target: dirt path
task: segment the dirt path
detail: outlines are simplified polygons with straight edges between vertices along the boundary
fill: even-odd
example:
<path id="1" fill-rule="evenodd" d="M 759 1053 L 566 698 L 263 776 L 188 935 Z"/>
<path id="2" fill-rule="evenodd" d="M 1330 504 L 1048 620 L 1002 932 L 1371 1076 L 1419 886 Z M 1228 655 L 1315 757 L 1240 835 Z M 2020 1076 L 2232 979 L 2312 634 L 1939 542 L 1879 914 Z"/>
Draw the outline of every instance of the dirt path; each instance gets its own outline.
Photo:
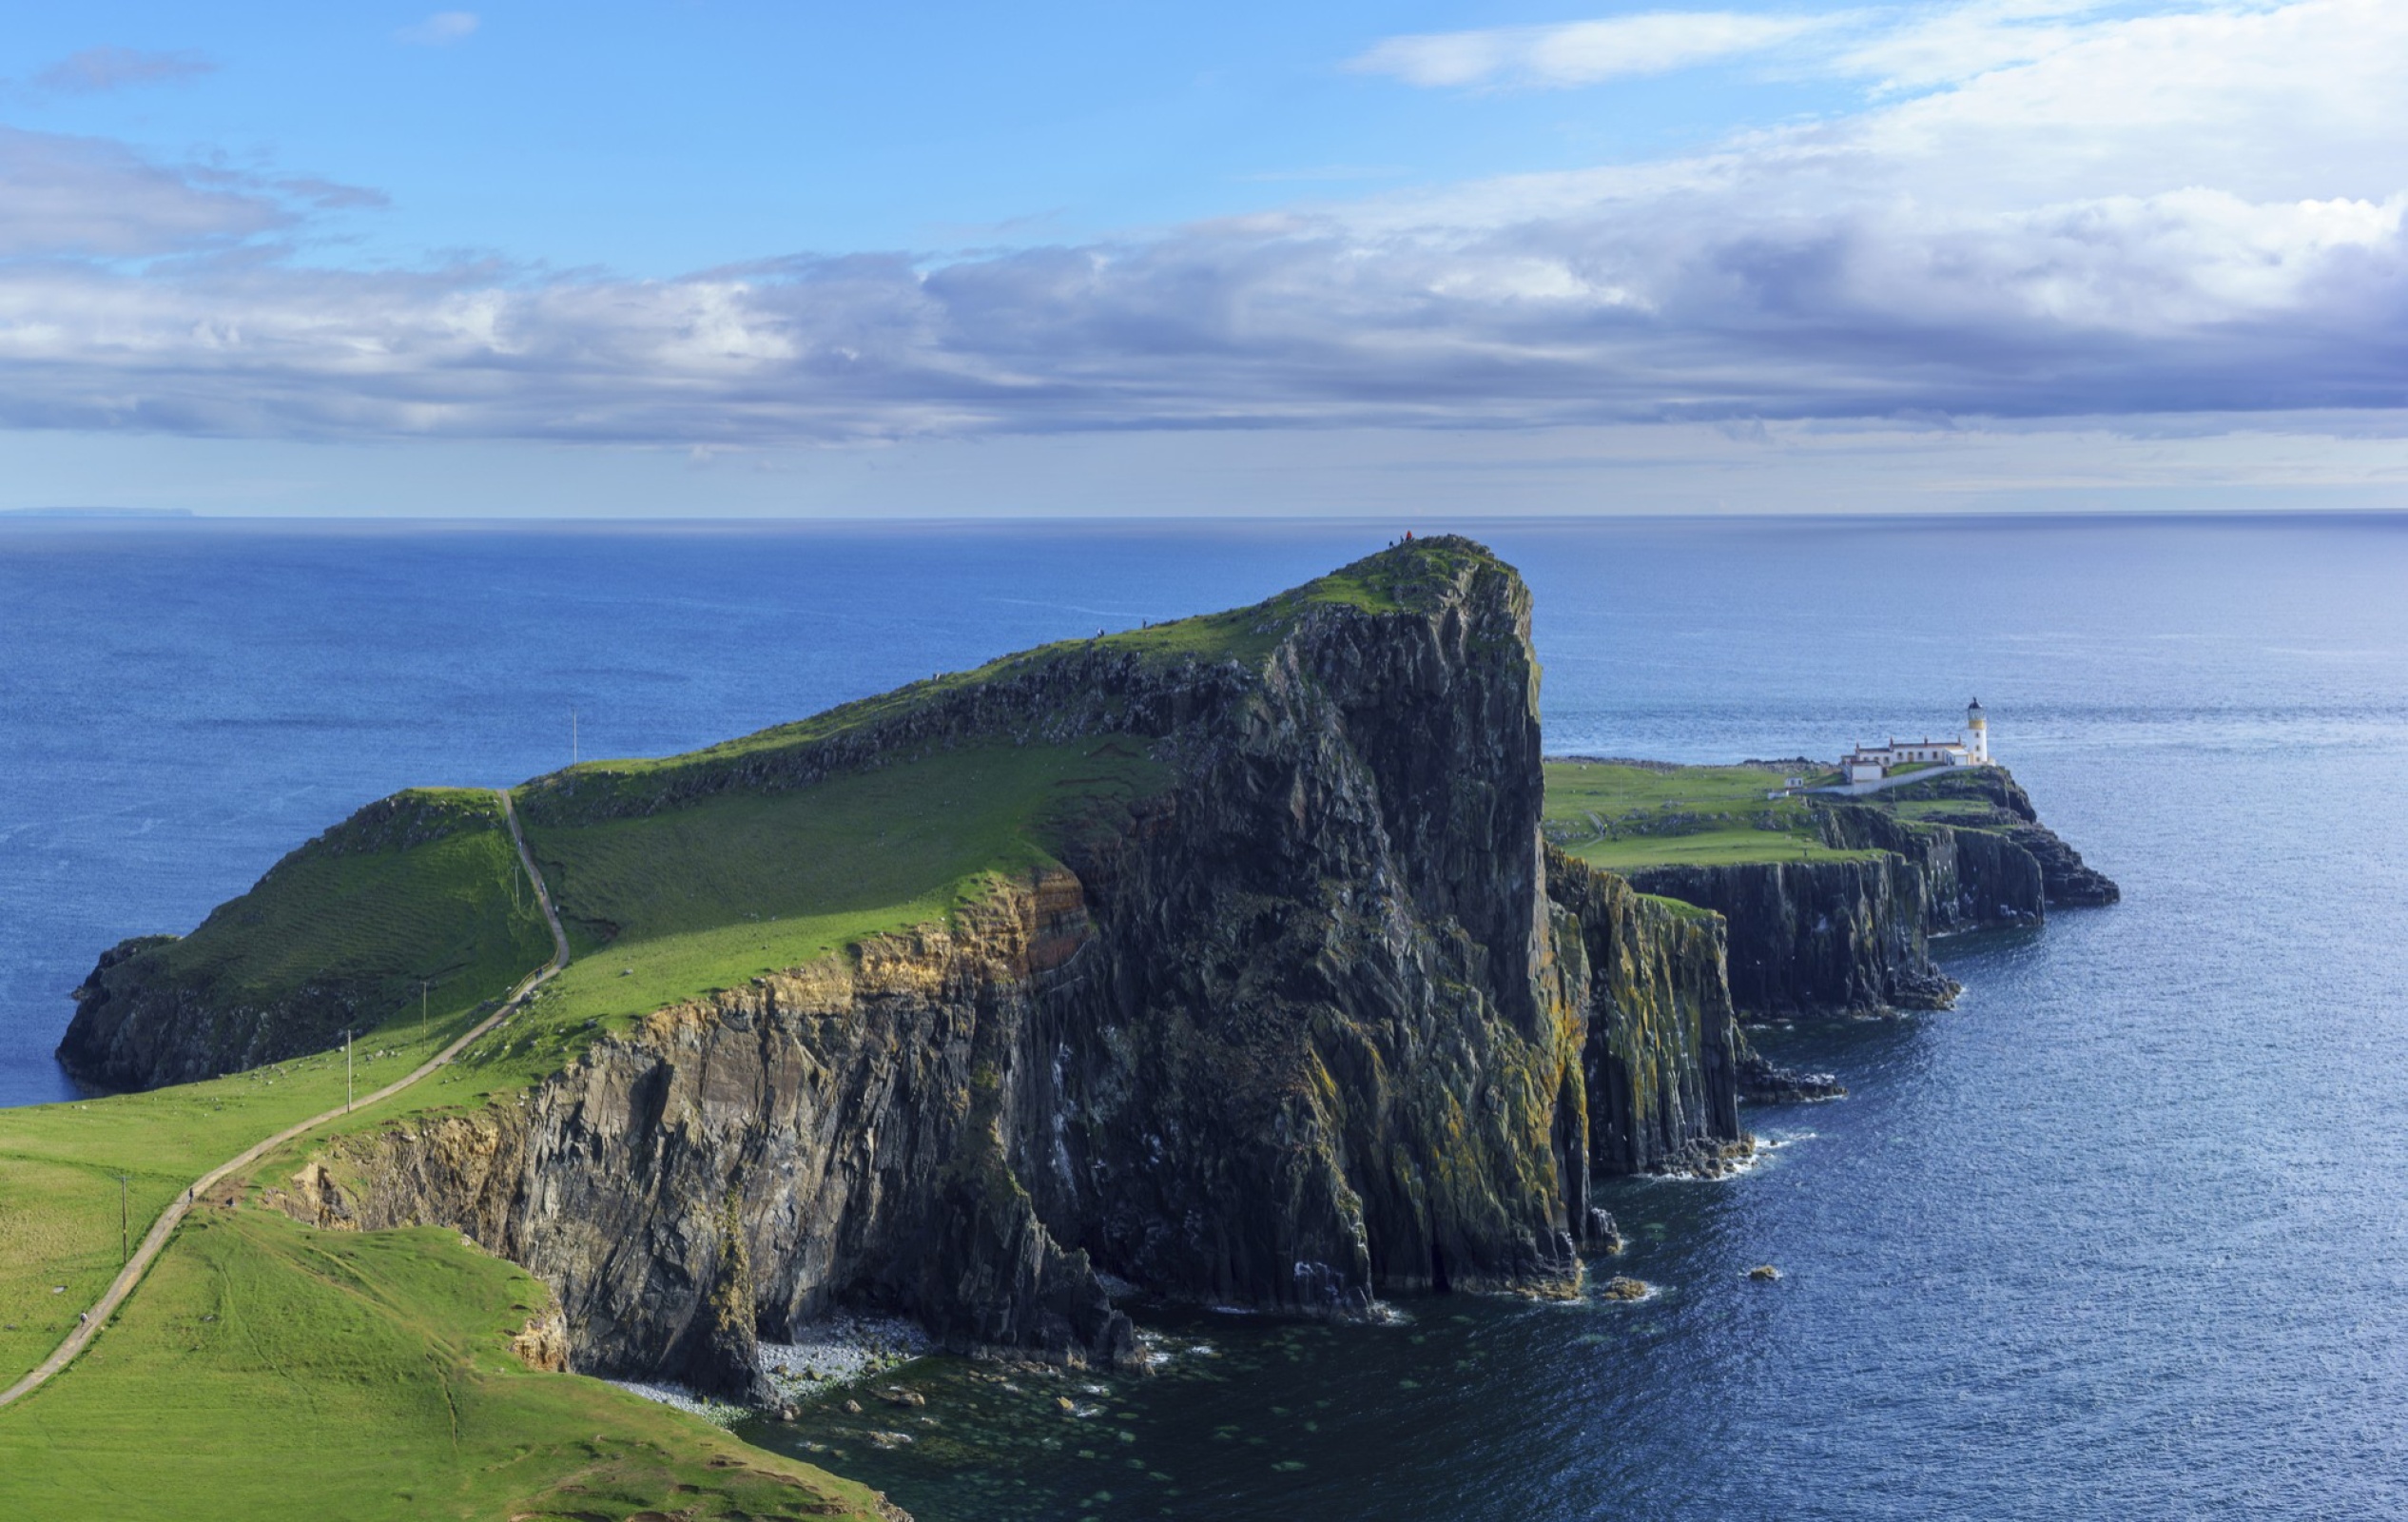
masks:
<path id="1" fill-rule="evenodd" d="M 517 1010 L 529 996 L 568 964 L 570 951 L 559 918 L 519 829 L 508 791 L 496 792 L 522 868 L 532 885 L 554 942 L 553 959 L 518 984 L 497 1010 L 409 1074 L 350 1104 L 330 1109 L 272 1135 L 204 1175 L 157 1218 L 118 1276 L 55 1351 L 45 1360 L 0 1395 L 0 1407 L 6 1407 L 47 1382 L 89 1344 L 129 1295 L 188 1212 L 221 1181 L 259 1161 L 272 1150 L 359 1107 L 374 1104 L 399 1093 L 454 1061 L 460 1052 Z"/>

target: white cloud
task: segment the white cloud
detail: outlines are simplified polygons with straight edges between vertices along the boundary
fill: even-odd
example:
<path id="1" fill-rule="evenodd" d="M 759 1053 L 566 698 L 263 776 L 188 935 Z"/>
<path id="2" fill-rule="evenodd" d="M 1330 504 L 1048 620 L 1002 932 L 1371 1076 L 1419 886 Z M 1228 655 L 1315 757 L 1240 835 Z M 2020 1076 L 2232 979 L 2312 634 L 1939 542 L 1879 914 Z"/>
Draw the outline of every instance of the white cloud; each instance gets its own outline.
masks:
<path id="1" fill-rule="evenodd" d="M 37 89 L 53 93 L 88 94 L 186 79 L 216 71 L 217 64 L 190 50 L 161 52 L 102 45 L 78 51 L 45 68 L 32 81 Z"/>
<path id="2" fill-rule="evenodd" d="M 1874 79 L 1886 90 L 1928 88 L 1966 80 L 1990 70 L 2042 59 L 2080 39 L 2093 27 L 2116 25 L 2096 19 L 2097 0 L 1971 0 L 1939 8 L 1890 13 L 1879 25 L 1860 29 L 1842 38 L 1822 66 L 1841 75 Z"/>
<path id="3" fill-rule="evenodd" d="M 148 164 L 109 144 L 0 133 L 0 423 L 295 437 L 460 436 L 716 445 L 1156 428 L 1527 427 L 1641 420 L 2193 415 L 2408 406 L 2408 9 L 2386 0 L 2298 0 L 2083 23 L 2030 57 L 1826 122 L 1749 136 L 1700 156 L 1342 203 L 1111 242 L 929 263 L 903 254 L 776 260 L 661 282 L 556 276 L 491 263 L 398 272 L 298 266 L 275 250 L 340 188 L 220 179 Z"/>
<path id="4" fill-rule="evenodd" d="M 1580 86 L 1620 77 L 1663 73 L 1709 62 L 1761 51 L 1834 24 L 1828 18 L 1715 12 L 1660 12 L 1545 27 L 1528 27 L 1402 36 L 1383 40 L 1347 65 L 1355 71 L 1386 74 L 1421 87 L 1460 87 L 1498 83 L 1550 88 Z"/>
<path id="5" fill-rule="evenodd" d="M 199 176 L 159 166 L 110 141 L 0 128 L 0 260 L 73 258 L 112 259 L 192 252 L 227 246 L 290 226 L 295 215 L 272 186 L 228 175 Z"/>
<path id="6" fill-rule="evenodd" d="M 395 38 L 406 43 L 424 46 L 446 46 L 465 39 L 477 30 L 480 23 L 477 15 L 469 11 L 450 10 L 433 13 L 422 21 L 396 31 Z"/>

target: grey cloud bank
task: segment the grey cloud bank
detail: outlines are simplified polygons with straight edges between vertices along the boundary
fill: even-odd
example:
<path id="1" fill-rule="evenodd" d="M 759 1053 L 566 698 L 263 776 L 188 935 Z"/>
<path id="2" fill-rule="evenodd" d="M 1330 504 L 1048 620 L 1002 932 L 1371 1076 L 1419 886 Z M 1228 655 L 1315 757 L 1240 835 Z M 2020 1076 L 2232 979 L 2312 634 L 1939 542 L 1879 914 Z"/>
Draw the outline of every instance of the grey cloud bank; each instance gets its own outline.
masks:
<path id="1" fill-rule="evenodd" d="M 0 145 L 0 422 L 22 428 L 126 429 L 276 438 L 470 438 L 730 446 L 1143 429 L 1494 428 L 1742 419 L 1853 420 L 1944 414 L 2022 419 L 2398 409 L 2408 387 L 2408 178 L 2396 149 L 2408 136 L 2408 12 L 2368 0 L 2310 0 L 2072 27 L 1937 90 L 1687 159 L 1307 208 L 1106 244 L 936 261 L 898 254 L 782 258 L 661 282 L 559 276 L 492 263 L 398 272 L 313 264 L 286 247 L 341 187 L 224 180 L 143 162 L 115 145 L 10 130 Z"/>

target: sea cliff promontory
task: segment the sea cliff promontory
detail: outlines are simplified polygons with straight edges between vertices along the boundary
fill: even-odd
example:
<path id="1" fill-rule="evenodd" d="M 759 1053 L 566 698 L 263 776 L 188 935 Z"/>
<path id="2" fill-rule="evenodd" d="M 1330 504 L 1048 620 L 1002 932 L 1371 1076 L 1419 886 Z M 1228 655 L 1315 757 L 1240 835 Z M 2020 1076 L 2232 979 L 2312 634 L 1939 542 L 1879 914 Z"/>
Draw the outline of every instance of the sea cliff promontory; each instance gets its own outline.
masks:
<path id="1" fill-rule="evenodd" d="M 454 1224 L 555 1286 L 577 1367 L 747 1389 L 752 1340 L 845 1301 L 904 1311 L 956 1347 L 1006 1346 L 1074 1361 L 1127 1358 L 1132 1333 L 1105 1294 L 1106 1273 L 1167 1297 L 1332 1312 L 1425 1288 L 1569 1289 L 1610 1222 L 1588 1205 L 1589 1180 L 1741 1145 L 1720 924 L 1544 850 L 1538 692 L 1526 591 L 1512 571 L 1468 540 L 1433 538 L 1396 548 L 1253 609 L 1032 652 L 686 758 L 573 769 L 518 790 L 530 841 L 579 944 L 580 962 L 497 1047 L 524 1083 L 495 1083 L 478 1103 L 392 1115 L 317 1150 L 278 1194 L 324 1225 Z M 156 1083 L 275 1048 L 252 1012 L 308 1006 L 253 978 L 229 1008 L 190 969 L 243 964 L 243 930 L 272 905 L 236 902 L 185 942 L 137 946 L 95 973 L 64 1050 L 118 1082 Z M 786 961 L 771 942 L 825 920 L 826 950 Z M 381 883 L 427 847 L 413 836 L 378 849 Z M 932 860 L 878 904 L 881 862 Z M 798 830 L 791 855 L 761 844 Z"/>
<path id="2" fill-rule="evenodd" d="M 535 1272 L 557 1299 L 572 1366 L 759 1396 L 755 1344 L 843 1304 L 910 1315 L 949 1346 L 1107 1364 L 1135 1354 L 1117 1284 L 1176 1299 L 1342 1315 L 1392 1293 L 1476 1288 L 1563 1295 L 1615 1227 L 1590 1198 L 1601 1177 L 1724 1164 L 1749 1146 L 1738 1108 L 1755 1059 L 1742 1015 L 1943 1003 L 1928 936 L 1975 923 L 2038 918 L 2056 881 L 2082 891 L 2078 858 L 2035 852 L 2028 801 L 2001 775 L 1983 796 L 1783 814 L 1764 839 L 1801 859 L 1620 868 L 1563 813 L 1580 780 L 1543 759 L 1528 592 L 1511 569 L 1467 539 L 1405 543 L 1253 608 L 1033 650 L 681 757 L 579 765 L 515 789 L 515 807 L 576 955 L 557 980 L 434 1083 L 282 1159 L 262 1197 L 324 1228 L 447 1225 Z M 467 1010 L 542 960 L 540 919 L 517 893 L 499 811 L 472 795 L 431 792 L 388 799 L 297 852 L 187 937 L 126 943 L 87 979 L 61 1056 L 95 1082 L 142 1088 L 325 1047 L 341 1029 L 407 1018 L 431 985 Z M 1609 847 L 1622 820 L 1586 810 Z"/>
<path id="3" fill-rule="evenodd" d="M 1938 768 L 1902 785 L 1866 795 L 1805 791 L 1784 785 L 1804 763 L 1689 767 L 1571 757 L 1549 762 L 1548 835 L 1563 849 L 1620 872 L 1639 889 L 1714 910 L 1727 925 L 1730 995 L 1743 1019 L 1756 1021 L 1946 1007 L 1959 990 L 1931 959 L 1932 938 L 1968 930 L 2038 925 L 2052 907 L 2114 904 L 2119 889 L 2039 821 L 2031 801 L 2008 771 L 1997 766 Z"/>

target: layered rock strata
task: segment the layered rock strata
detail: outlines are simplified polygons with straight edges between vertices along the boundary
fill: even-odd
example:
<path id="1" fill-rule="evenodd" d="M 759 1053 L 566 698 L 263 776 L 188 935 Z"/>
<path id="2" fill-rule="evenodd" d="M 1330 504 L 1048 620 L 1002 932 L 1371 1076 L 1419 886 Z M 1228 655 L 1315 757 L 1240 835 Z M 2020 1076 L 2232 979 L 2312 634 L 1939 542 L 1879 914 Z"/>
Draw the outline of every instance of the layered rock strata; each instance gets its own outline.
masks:
<path id="1" fill-rule="evenodd" d="M 659 1013 L 507 1105 L 391 1129 L 318 1159 L 289 1191 L 295 1209 L 332 1225 L 448 1221 L 540 1273 L 556 1288 L 580 1369 L 670 1374 L 727 1390 L 748 1383 L 750 1340 L 844 1300 L 906 1311 L 954 1347 L 1012 1346 L 1072 1361 L 1126 1357 L 1130 1328 L 1104 1297 L 1100 1269 L 1165 1296 L 1333 1312 L 1394 1290 L 1486 1286 L 1561 1291 L 1580 1275 L 1579 1246 L 1612 1230 L 1587 1200 L 1591 1177 L 1709 1158 L 1743 1144 L 1720 925 L 1541 849 L 1539 728 L 1526 591 L 1509 570 L 1464 541 L 1431 541 L 1350 570 L 1382 576 L 1380 598 L 1313 602 L 1265 627 L 1258 654 L 1166 664 L 1104 648 L 1026 665 L 799 751 L 698 766 L 651 786 L 575 776 L 532 790 L 528 813 L 646 812 L 720 790 L 786 786 L 959 740 L 1120 732 L 1143 743 L 1174 779 L 1150 800 L 1067 830 L 1060 869 L 1007 886 L 949 927 L 873 939 L 845 955 Z"/>
<path id="2" fill-rule="evenodd" d="M 1866 854 L 1844 860 L 1644 868 L 1629 874 L 1638 888 L 1715 910 L 1728 921 L 1730 992 L 1742 1018 L 1757 1020 L 1945 1007 L 1959 990 L 1931 959 L 1932 937 L 1967 930 L 2038 924 L 2052 906 L 2113 904 L 2118 888 L 2040 823 L 2023 789 L 2002 771 L 1988 768 L 1951 773 L 1886 794 L 1881 804 L 1831 803 L 1816 810 L 1824 845 Z M 1896 804 L 1939 800 L 1964 806 L 1945 822 L 1898 817 Z"/>

